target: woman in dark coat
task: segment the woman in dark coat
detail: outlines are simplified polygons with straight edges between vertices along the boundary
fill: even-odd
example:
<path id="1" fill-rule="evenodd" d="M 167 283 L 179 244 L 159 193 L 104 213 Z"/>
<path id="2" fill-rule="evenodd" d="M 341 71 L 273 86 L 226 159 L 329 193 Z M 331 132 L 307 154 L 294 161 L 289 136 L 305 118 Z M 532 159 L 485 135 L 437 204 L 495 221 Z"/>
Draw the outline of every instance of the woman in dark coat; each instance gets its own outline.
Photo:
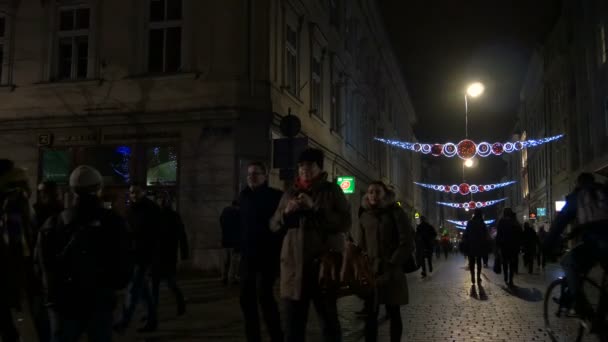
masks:
<path id="1" fill-rule="evenodd" d="M 177 305 L 177 314 L 181 315 L 185 313 L 185 301 L 181 290 L 178 288 L 176 280 L 177 266 L 177 258 L 178 248 L 183 261 L 189 258 L 189 248 L 185 229 L 179 214 L 172 209 L 172 199 L 168 193 L 164 193 L 157 199 L 158 203 L 161 208 L 158 241 L 158 255 L 152 267 L 152 283 L 153 299 L 158 307 L 159 295 L 159 289 L 161 280 L 166 280 L 168 288 L 175 294 Z"/>
<path id="2" fill-rule="evenodd" d="M 486 225 L 483 219 L 483 213 L 481 209 L 476 209 L 473 218 L 468 222 L 466 230 L 463 235 L 464 246 L 469 259 L 469 266 L 471 277 L 471 282 L 475 285 L 475 265 L 477 265 L 477 284 L 481 285 L 481 275 L 482 259 L 484 255 L 488 253 L 489 249 L 490 239 L 489 233 Z"/>
<path id="3" fill-rule="evenodd" d="M 376 341 L 378 332 L 378 322 L 377 318 L 380 304 L 385 304 L 390 323 L 390 333 L 392 342 L 400 341 L 403 329 L 400 311 L 401 305 L 408 304 L 409 298 L 407 280 L 402 270 L 402 266 L 411 256 L 414 249 L 414 232 L 405 213 L 395 202 L 394 195 L 383 182 L 377 181 L 370 184 L 362 205 L 364 209 L 360 218 L 360 246 L 367 253 L 372 269 L 376 275 L 376 288 L 372 297 L 368 299 L 373 304 L 368 306 L 373 310 L 367 317 L 365 329 L 366 342 Z"/>

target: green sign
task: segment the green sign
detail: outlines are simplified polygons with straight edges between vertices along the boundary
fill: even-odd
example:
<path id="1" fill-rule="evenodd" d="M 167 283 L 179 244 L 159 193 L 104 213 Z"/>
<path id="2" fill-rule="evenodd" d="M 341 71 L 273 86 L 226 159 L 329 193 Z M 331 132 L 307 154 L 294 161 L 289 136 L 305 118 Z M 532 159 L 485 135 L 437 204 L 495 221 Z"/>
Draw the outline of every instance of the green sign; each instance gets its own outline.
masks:
<path id="1" fill-rule="evenodd" d="M 337 178 L 337 184 L 338 184 L 345 194 L 351 194 L 355 192 L 355 178 L 351 176 L 343 176 Z"/>
<path id="2" fill-rule="evenodd" d="M 70 156 L 68 151 L 60 150 L 44 150 L 42 157 L 42 177 L 44 181 L 48 180 L 57 182 L 59 184 L 67 184 L 69 179 L 70 169 Z"/>

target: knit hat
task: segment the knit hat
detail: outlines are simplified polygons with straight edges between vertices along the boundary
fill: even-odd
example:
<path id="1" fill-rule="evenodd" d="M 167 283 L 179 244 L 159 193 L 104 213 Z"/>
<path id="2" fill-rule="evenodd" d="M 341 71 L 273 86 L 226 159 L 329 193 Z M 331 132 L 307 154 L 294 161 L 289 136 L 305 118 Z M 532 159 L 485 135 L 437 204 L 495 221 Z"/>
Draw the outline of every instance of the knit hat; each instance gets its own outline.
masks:
<path id="1" fill-rule="evenodd" d="M 89 188 L 101 187 L 103 180 L 103 178 L 99 171 L 92 167 L 87 165 L 81 165 L 74 169 L 71 174 L 69 179 L 69 183 L 70 187 L 82 189 Z"/>
<path id="2" fill-rule="evenodd" d="M 324 155 L 323 151 L 318 149 L 312 148 L 308 148 L 301 153 L 298 160 L 298 163 L 307 162 L 316 163 L 320 169 L 323 169 L 324 159 Z"/>

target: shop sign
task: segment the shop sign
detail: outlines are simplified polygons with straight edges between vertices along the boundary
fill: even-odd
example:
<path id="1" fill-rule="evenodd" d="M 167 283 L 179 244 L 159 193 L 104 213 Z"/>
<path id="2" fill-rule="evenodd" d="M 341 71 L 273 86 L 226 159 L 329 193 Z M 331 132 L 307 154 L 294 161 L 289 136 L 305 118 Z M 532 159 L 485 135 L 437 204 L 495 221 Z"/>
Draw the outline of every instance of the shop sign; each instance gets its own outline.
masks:
<path id="1" fill-rule="evenodd" d="M 547 208 L 537 208 L 537 216 L 539 217 L 543 216 L 547 216 L 546 209 Z"/>
<path id="2" fill-rule="evenodd" d="M 560 212 L 566 204 L 566 201 L 555 201 L 555 208 L 556 212 Z"/>
<path id="3" fill-rule="evenodd" d="M 351 194 L 355 192 L 355 178 L 352 176 L 342 176 L 337 178 L 337 183 L 345 194 Z"/>
<path id="4" fill-rule="evenodd" d="M 536 213 L 530 213 L 529 215 L 529 219 L 531 220 L 535 220 L 537 217 Z"/>

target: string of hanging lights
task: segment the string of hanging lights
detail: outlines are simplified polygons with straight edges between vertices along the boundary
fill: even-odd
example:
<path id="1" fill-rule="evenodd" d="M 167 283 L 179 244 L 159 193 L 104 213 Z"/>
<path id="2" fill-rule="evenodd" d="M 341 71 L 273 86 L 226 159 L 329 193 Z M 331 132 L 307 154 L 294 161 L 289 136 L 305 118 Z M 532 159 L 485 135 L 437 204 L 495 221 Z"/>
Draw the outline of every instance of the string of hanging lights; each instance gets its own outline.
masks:
<path id="1" fill-rule="evenodd" d="M 449 193 L 459 193 L 462 195 L 466 195 L 471 193 L 475 193 L 494 190 L 500 188 L 516 183 L 516 181 L 511 181 L 507 182 L 491 184 L 479 185 L 464 183 L 460 184 L 444 185 L 430 184 L 415 182 L 414 183 L 419 186 L 438 191 Z"/>
<path id="2" fill-rule="evenodd" d="M 473 209 L 486 207 L 494 205 L 505 200 L 506 200 L 506 198 L 502 198 L 502 199 L 486 201 L 473 201 L 461 203 L 443 202 L 435 202 L 438 204 L 451 207 L 454 208 L 469 209 Z"/>

